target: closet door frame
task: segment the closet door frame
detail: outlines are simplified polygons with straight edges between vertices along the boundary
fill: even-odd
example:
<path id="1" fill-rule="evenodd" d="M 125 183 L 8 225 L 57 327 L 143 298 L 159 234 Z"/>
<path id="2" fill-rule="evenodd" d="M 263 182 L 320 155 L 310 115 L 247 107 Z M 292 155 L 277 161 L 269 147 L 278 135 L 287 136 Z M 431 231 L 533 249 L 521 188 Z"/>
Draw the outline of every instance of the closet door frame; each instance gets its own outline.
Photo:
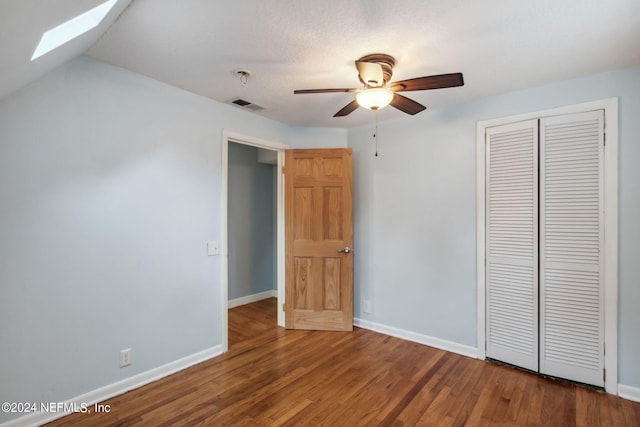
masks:
<path id="1" fill-rule="evenodd" d="M 485 191 L 486 187 L 486 156 L 485 137 L 487 128 L 515 122 L 536 119 L 544 117 L 598 110 L 604 110 L 605 122 L 604 169 L 604 210 L 606 214 L 604 220 L 604 342 L 606 350 L 604 357 L 605 381 L 605 389 L 608 393 L 617 394 L 618 390 L 617 342 L 618 326 L 618 279 L 617 275 L 618 219 L 618 98 L 614 97 L 595 101 L 512 116 L 477 122 L 476 148 L 477 154 L 476 158 L 477 182 L 476 196 L 477 260 L 477 329 L 478 359 L 486 359 L 486 332 L 485 328 L 486 316 L 486 235 L 485 231 L 486 209 Z"/>

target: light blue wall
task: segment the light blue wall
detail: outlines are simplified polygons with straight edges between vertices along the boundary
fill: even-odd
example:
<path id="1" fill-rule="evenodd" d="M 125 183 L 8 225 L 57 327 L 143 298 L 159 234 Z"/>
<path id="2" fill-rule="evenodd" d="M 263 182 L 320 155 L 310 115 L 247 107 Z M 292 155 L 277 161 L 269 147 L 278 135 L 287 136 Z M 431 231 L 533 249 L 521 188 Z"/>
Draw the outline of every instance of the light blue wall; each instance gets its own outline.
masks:
<path id="1" fill-rule="evenodd" d="M 276 289 L 275 272 L 276 263 L 274 215 L 275 195 L 273 182 L 274 170 L 276 166 L 258 163 L 258 148 L 234 143 L 229 143 L 228 184 L 228 221 L 229 279 L 228 296 L 230 300 Z"/>
<path id="2" fill-rule="evenodd" d="M 467 345 L 475 346 L 475 121 L 619 95 L 620 99 L 620 290 L 619 357 L 620 383 L 640 388 L 640 333 L 640 285 L 640 184 L 640 68 L 628 69 L 499 96 L 380 124 L 380 157 L 373 158 L 370 127 L 350 130 L 290 127 L 96 61 L 80 57 L 0 102 L 0 396 L 3 401 L 59 401 L 85 393 L 163 364 L 221 344 L 220 257 L 206 257 L 206 240 L 220 240 L 221 138 L 224 130 L 299 147 L 353 146 L 354 152 L 354 185 L 356 316 Z M 133 347 L 134 366 L 119 369 L 118 350 Z M 372 298 L 374 313 L 365 316 L 359 308 L 362 297 Z M 0 423 L 14 416 L 0 413 Z"/>
<path id="3" fill-rule="evenodd" d="M 0 102 L 0 396 L 2 401 L 25 402 L 62 401 L 178 359 L 221 344 L 222 303 L 220 257 L 206 256 L 206 241 L 220 240 L 221 144 L 223 129 L 278 142 L 287 142 L 289 127 L 88 58 L 80 58 L 53 72 Z M 119 369 L 119 350 L 132 347 L 134 365 Z M 0 422 L 18 415 L 0 413 Z"/>
<path id="4" fill-rule="evenodd" d="M 354 149 L 355 287 L 355 317 L 470 346 L 476 346 L 476 230 L 475 217 L 476 167 L 475 150 L 477 121 L 530 112 L 616 96 L 620 97 L 619 237 L 619 383 L 640 388 L 640 332 L 640 288 L 638 280 L 640 276 L 640 137 L 640 68 L 636 67 L 548 85 L 436 110 L 428 110 L 417 116 L 379 123 L 380 157 L 373 157 L 370 127 L 349 130 L 349 146 Z M 361 304 L 364 298 L 372 300 L 372 314 L 362 313 Z"/>
<path id="5" fill-rule="evenodd" d="M 346 148 L 348 143 L 348 133 L 347 129 L 329 128 L 292 127 L 291 127 L 289 129 L 289 143 L 292 147 L 301 148 Z"/>

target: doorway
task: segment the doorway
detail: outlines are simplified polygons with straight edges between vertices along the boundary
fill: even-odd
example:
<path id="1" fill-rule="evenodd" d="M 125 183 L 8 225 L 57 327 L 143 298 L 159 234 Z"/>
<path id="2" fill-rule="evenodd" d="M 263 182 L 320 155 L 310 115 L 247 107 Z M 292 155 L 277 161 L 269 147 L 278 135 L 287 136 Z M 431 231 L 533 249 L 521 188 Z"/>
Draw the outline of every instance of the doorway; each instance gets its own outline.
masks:
<path id="1" fill-rule="evenodd" d="M 222 146 L 222 191 L 221 282 L 222 328 L 221 332 L 224 351 L 228 351 L 229 327 L 228 309 L 234 307 L 275 296 L 277 309 L 277 325 L 284 326 L 284 314 L 280 308 L 284 299 L 284 218 L 282 165 L 284 160 L 283 154 L 287 146 L 273 142 L 223 131 Z M 245 198 L 242 192 L 249 192 L 250 196 Z"/>
<path id="2" fill-rule="evenodd" d="M 230 141 L 228 149 L 228 291 L 229 309 L 268 298 L 276 298 L 277 285 L 276 242 L 276 182 L 277 152 Z"/>

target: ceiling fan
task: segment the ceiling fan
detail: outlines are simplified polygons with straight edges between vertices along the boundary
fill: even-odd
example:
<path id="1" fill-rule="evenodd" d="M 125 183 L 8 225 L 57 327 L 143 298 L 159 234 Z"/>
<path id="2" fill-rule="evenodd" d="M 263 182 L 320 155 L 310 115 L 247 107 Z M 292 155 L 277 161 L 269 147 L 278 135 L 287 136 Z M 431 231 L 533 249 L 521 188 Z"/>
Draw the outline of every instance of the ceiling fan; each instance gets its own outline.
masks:
<path id="1" fill-rule="evenodd" d="M 364 87 L 360 89 L 352 88 L 294 90 L 294 94 L 325 93 L 348 92 L 356 93 L 356 98 L 335 114 L 334 117 L 346 116 L 360 106 L 373 110 L 377 110 L 386 106 L 390 105 L 410 115 L 414 115 L 427 108 L 423 105 L 398 93 L 399 92 L 436 89 L 460 86 L 464 85 L 462 72 L 421 77 L 389 83 L 392 75 L 395 60 L 391 55 L 377 53 L 362 57 L 354 62 L 359 74 L 359 78 Z"/>

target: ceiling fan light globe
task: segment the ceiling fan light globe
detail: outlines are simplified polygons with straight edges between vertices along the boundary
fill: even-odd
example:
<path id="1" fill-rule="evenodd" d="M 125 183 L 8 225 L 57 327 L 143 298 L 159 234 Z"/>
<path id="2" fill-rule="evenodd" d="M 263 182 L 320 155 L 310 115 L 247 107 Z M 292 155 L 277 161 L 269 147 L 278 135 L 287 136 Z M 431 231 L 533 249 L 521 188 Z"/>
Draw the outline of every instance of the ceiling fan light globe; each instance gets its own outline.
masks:
<path id="1" fill-rule="evenodd" d="M 361 91 L 356 94 L 356 100 L 360 106 L 372 110 L 377 110 L 389 105 L 393 98 L 394 92 L 387 88 L 373 88 L 367 89 Z"/>

